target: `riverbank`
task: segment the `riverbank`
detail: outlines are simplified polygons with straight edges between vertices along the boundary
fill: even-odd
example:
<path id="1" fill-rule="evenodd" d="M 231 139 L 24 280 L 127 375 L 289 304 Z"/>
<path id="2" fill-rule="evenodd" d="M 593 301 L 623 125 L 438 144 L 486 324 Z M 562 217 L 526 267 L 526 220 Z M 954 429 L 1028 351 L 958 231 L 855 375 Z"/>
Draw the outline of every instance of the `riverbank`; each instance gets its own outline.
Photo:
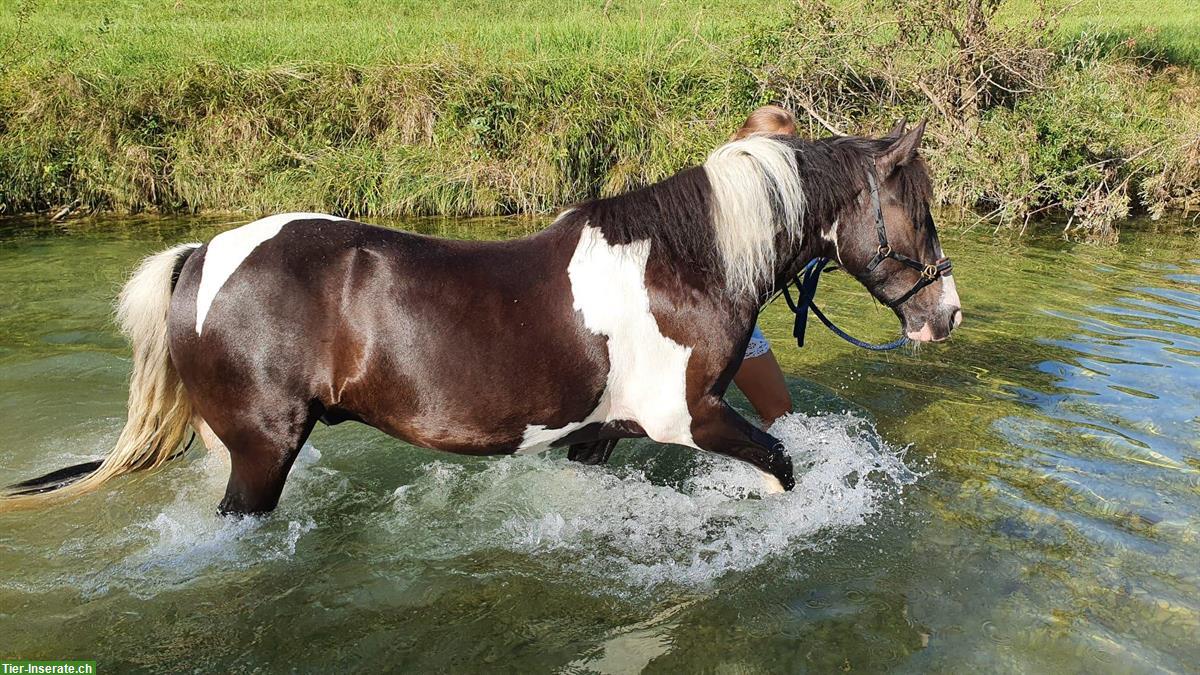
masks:
<path id="1" fill-rule="evenodd" d="M 371 217 L 423 214 L 478 215 L 546 211 L 579 199 L 631 189 L 700 161 L 758 104 L 778 99 L 799 111 L 805 134 L 880 133 L 899 115 L 932 117 L 929 147 L 940 205 L 993 210 L 999 222 L 1021 225 L 1031 215 L 1064 210 L 1102 238 L 1130 208 L 1157 212 L 1200 207 L 1200 81 L 1183 30 L 1183 5 L 1156 14 L 1164 25 L 1149 33 L 1121 18 L 1107 33 L 1075 15 L 1046 30 L 1028 27 L 1022 2 L 997 15 L 994 44 L 1025 49 L 1009 56 L 1032 69 L 1010 95 L 1002 78 L 990 98 L 980 91 L 978 114 L 966 121 L 937 73 L 914 60 L 928 56 L 929 45 L 866 29 L 862 11 L 807 2 L 758 5 L 730 1 L 710 10 L 683 2 L 658 12 L 649 3 L 562 5 L 554 15 L 533 3 L 514 3 L 505 19 L 482 21 L 490 2 L 456 13 L 401 3 L 384 11 L 309 3 L 281 6 L 266 19 L 205 2 L 185 2 L 136 15 L 118 3 L 88 16 L 63 3 L 25 3 L 26 15 L 4 17 L 0 62 L 0 208 L 5 212 L 271 211 L 316 210 Z"/>

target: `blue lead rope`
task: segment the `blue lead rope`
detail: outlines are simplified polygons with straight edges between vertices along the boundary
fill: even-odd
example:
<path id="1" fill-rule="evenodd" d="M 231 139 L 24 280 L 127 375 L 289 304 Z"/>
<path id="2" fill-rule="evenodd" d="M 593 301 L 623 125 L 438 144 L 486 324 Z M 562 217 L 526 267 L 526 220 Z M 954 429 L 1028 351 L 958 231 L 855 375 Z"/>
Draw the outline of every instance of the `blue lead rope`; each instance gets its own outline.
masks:
<path id="1" fill-rule="evenodd" d="M 838 327 L 816 306 L 814 301 L 817 284 L 824 267 L 831 261 L 827 258 L 814 258 L 804 268 L 795 280 L 799 300 L 793 301 L 786 284 L 783 293 L 789 307 L 796 317 L 793 330 L 793 334 L 799 347 L 803 347 L 808 314 L 810 308 L 820 321 L 836 335 L 851 344 L 861 348 L 876 351 L 886 351 L 895 349 L 908 343 L 909 339 L 902 334 L 897 340 L 884 344 L 876 344 L 868 343 L 853 337 Z"/>

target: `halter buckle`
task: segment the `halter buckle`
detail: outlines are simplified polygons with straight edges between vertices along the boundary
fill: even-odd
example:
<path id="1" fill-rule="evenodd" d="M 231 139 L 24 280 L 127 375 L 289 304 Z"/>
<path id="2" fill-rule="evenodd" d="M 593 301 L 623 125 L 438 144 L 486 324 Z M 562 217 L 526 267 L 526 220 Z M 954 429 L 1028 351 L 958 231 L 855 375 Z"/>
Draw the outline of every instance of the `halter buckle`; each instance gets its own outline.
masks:
<path id="1" fill-rule="evenodd" d="M 931 264 L 926 264 L 921 272 L 921 276 L 932 281 L 937 279 L 941 274 L 941 272 L 937 265 Z"/>
<path id="2" fill-rule="evenodd" d="M 887 244 L 879 244 L 877 251 L 877 256 L 881 259 L 890 257 L 892 253 L 891 247 Z"/>

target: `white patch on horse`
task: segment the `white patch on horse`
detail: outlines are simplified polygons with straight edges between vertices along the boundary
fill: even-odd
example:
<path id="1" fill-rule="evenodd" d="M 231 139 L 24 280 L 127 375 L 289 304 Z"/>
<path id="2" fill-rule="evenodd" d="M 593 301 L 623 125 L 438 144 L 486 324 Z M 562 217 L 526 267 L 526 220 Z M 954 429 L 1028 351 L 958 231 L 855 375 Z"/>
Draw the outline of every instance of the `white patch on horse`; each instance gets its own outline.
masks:
<path id="1" fill-rule="evenodd" d="M 763 490 L 764 494 L 781 494 L 785 492 L 784 488 L 778 478 L 771 474 L 755 469 L 762 478 L 764 483 Z"/>
<path id="2" fill-rule="evenodd" d="M 933 340 L 933 334 L 932 327 L 928 321 L 925 321 L 919 331 L 907 331 L 906 336 L 911 340 L 918 342 L 929 342 Z"/>
<path id="3" fill-rule="evenodd" d="M 806 203 L 799 175 L 795 148 L 783 141 L 767 136 L 758 135 L 728 143 L 714 150 L 703 165 L 713 193 L 713 224 L 717 247 L 722 258 L 727 288 L 736 296 L 757 294 L 775 273 L 777 235 L 783 231 L 791 244 L 798 244 Z"/>
<path id="4" fill-rule="evenodd" d="M 827 232 L 822 230 L 821 235 L 822 239 L 832 243 L 835 251 L 835 258 L 839 264 L 841 264 L 840 249 L 838 238 L 838 231 L 840 223 L 840 220 L 836 219 Z"/>
<path id="5" fill-rule="evenodd" d="M 943 276 L 942 281 L 943 291 L 940 304 L 944 310 L 954 312 L 951 320 L 954 328 L 962 324 L 963 318 L 961 307 L 961 301 L 957 292 L 955 282 L 952 276 Z"/>
<path id="6" fill-rule="evenodd" d="M 542 452 L 548 449 L 551 443 L 585 425 L 590 423 L 609 421 L 604 417 L 611 408 L 610 403 L 609 391 L 606 387 L 596 407 L 584 420 L 568 423 L 561 427 L 553 428 L 538 424 L 529 424 L 524 431 L 522 439 L 517 451 L 518 454 L 534 454 Z"/>
<path id="7" fill-rule="evenodd" d="M 552 223 L 552 225 L 558 223 L 575 211 L 575 207 L 568 207 L 559 213 L 556 217 Z"/>
<path id="8" fill-rule="evenodd" d="M 949 309 L 951 308 L 956 309 L 961 308 L 961 301 L 957 292 L 955 282 L 953 276 L 943 276 L 941 280 L 942 284 L 942 294 L 940 304 L 943 308 Z"/>
<path id="9" fill-rule="evenodd" d="M 962 324 L 963 319 L 961 309 L 961 303 L 953 276 L 944 276 L 940 278 L 941 294 L 939 302 L 939 310 L 945 312 L 953 312 L 951 319 L 954 328 Z M 929 322 L 925 322 L 918 331 L 910 331 L 905 334 L 909 339 L 920 342 L 933 341 L 933 329 Z M 939 248 L 938 253 L 939 258 L 944 257 Z"/>
<path id="10" fill-rule="evenodd" d="M 650 240 L 644 240 L 621 245 L 609 245 L 598 228 L 585 226 L 567 270 L 571 285 L 574 309 L 582 314 L 585 326 L 593 333 L 606 336 L 610 366 L 606 387 L 596 408 L 582 420 L 555 429 L 534 423 L 527 426 L 517 451 L 524 453 L 537 452 L 576 429 L 591 423 L 628 420 L 638 423 L 652 440 L 696 447 L 691 435 L 691 419 L 686 400 L 686 369 L 692 350 L 662 335 L 650 309 L 648 289 L 645 284 L 645 271 L 650 249 Z"/>
<path id="11" fill-rule="evenodd" d="M 953 325 L 956 327 L 962 323 L 961 300 L 958 294 L 953 276 L 943 276 L 941 279 L 942 289 L 942 293 L 939 304 L 942 309 L 951 311 L 958 310 L 953 317 Z M 946 257 L 944 251 L 939 244 L 935 246 L 935 254 L 939 260 Z"/>
<path id="12" fill-rule="evenodd" d="M 196 312 L 196 333 L 201 336 L 205 319 L 218 292 L 246 258 L 261 244 L 277 235 L 284 225 L 296 220 L 311 219 L 344 220 L 330 215 L 310 213 L 285 213 L 267 217 L 219 234 L 208 243 L 197 293 Z"/>

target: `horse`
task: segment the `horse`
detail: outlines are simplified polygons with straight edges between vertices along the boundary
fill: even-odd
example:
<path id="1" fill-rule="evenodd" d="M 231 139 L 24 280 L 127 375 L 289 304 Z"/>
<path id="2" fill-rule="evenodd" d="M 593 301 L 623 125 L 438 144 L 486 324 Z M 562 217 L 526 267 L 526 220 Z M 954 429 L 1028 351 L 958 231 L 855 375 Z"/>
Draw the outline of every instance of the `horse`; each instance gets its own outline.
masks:
<path id="1" fill-rule="evenodd" d="M 417 446 L 470 455 L 520 455 L 568 445 L 571 460 L 601 464 L 618 438 L 641 437 L 732 457 L 756 467 L 776 492 L 793 489 L 793 464 L 782 443 L 744 418 L 723 399 L 762 306 L 810 259 L 830 257 L 896 314 L 910 340 L 943 341 L 962 320 L 960 301 L 930 213 L 931 182 L 919 150 L 925 122 L 908 131 L 903 120 L 883 138 L 842 136 L 811 141 L 787 134 L 756 132 L 748 119 L 748 132 L 714 150 L 703 164 L 641 189 L 568 206 L 546 229 L 521 239 L 490 242 L 448 240 L 387 229 L 325 214 L 293 213 L 269 216 L 198 243 L 180 244 L 145 259 L 120 293 L 117 317 L 134 350 L 127 419 L 114 448 L 104 459 L 14 485 L 0 500 L 4 510 L 75 497 L 118 475 L 160 466 L 177 455 L 190 426 L 211 450 L 226 448 L 231 470 L 219 514 L 265 514 L 275 509 L 294 459 L 317 423 L 362 422 Z"/>

